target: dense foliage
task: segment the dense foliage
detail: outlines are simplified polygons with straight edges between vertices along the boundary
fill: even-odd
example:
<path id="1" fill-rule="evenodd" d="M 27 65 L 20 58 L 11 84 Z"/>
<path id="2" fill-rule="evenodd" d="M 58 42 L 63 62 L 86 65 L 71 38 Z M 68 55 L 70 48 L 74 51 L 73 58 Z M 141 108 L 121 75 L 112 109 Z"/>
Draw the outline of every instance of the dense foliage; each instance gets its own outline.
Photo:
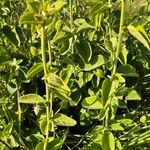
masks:
<path id="1" fill-rule="evenodd" d="M 99 150 L 127 150 L 131 149 L 144 150 L 150 147 L 150 118 L 149 109 L 150 105 L 149 101 L 150 91 L 150 0 L 56 0 L 0 0 L 0 90 L 0 150 L 12 149 L 31 150 Z"/>

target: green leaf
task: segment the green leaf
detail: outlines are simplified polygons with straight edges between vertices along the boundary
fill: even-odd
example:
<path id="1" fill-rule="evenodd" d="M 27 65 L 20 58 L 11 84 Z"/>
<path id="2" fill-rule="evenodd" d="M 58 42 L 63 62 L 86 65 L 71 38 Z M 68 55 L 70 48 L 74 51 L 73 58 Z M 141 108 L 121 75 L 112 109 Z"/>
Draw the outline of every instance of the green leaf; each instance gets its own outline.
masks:
<path id="1" fill-rule="evenodd" d="M 6 25 L 2 28 L 2 32 L 6 37 L 7 39 L 15 45 L 18 46 L 19 42 L 16 36 L 18 34 L 14 32 L 13 32 L 12 28 L 10 26 Z"/>
<path id="2" fill-rule="evenodd" d="M 145 30 L 141 27 L 143 26 L 138 26 L 137 28 L 131 25 L 127 27 L 130 33 L 137 39 L 146 47 L 147 47 L 148 50 L 150 50 L 150 44 L 148 40 L 147 42 L 147 38 L 145 38 L 140 32 L 141 32 L 145 35 L 146 33 L 142 30 Z M 146 36 L 147 37 L 147 34 Z"/>
<path id="3" fill-rule="evenodd" d="M 93 142 L 93 143 L 88 144 L 88 146 L 86 146 L 85 145 L 84 150 L 103 150 L 100 144 L 96 143 Z"/>
<path id="4" fill-rule="evenodd" d="M 117 71 L 119 73 L 124 76 L 135 77 L 139 77 L 138 73 L 137 73 L 135 68 L 132 66 L 128 64 L 124 66 L 120 66 Z"/>
<path id="5" fill-rule="evenodd" d="M 147 121 L 147 117 L 148 116 L 144 115 L 140 118 L 140 123 L 141 121 L 144 125 Z"/>
<path id="6" fill-rule="evenodd" d="M 79 78 L 76 82 L 78 83 L 79 87 L 80 87 L 84 86 L 87 82 L 91 81 L 93 77 L 93 74 L 90 72 L 81 72 L 78 74 L 78 78 Z"/>
<path id="7" fill-rule="evenodd" d="M 116 140 L 116 148 L 118 148 L 118 150 L 122 150 L 123 149 L 121 143 L 117 138 Z"/>
<path id="8" fill-rule="evenodd" d="M 101 55 L 94 55 L 89 62 L 90 63 L 82 63 L 80 64 L 80 68 L 84 70 L 85 71 L 89 71 L 94 69 L 98 67 L 103 65 L 104 63 L 105 65 L 105 60 L 103 56 Z"/>
<path id="9" fill-rule="evenodd" d="M 121 53 L 119 55 L 119 61 L 120 61 L 122 65 L 127 65 L 127 58 L 128 52 L 125 47 L 121 50 Z"/>
<path id="10" fill-rule="evenodd" d="M 19 22 L 21 24 L 32 24 L 37 25 L 42 24 L 42 21 L 40 17 L 39 18 L 37 17 L 36 19 L 35 14 L 34 12 L 27 12 L 21 16 Z"/>
<path id="11" fill-rule="evenodd" d="M 27 9 L 31 12 L 38 13 L 39 12 L 40 4 L 38 1 L 28 0 L 27 3 Z"/>
<path id="12" fill-rule="evenodd" d="M 84 40 L 80 40 L 80 43 L 76 45 L 77 47 L 78 53 L 81 58 L 82 58 L 85 63 L 87 63 L 91 60 L 92 54 L 92 49 L 90 43 Z"/>
<path id="13" fill-rule="evenodd" d="M 111 129 L 115 131 L 123 131 L 124 130 L 122 126 L 121 127 L 120 123 L 113 123 L 115 124 L 111 124 Z"/>
<path id="14" fill-rule="evenodd" d="M 109 6 L 105 3 L 99 2 L 101 3 L 97 3 L 92 7 L 91 12 L 91 16 L 98 14 L 100 14 L 105 11 L 108 7 Z"/>
<path id="15" fill-rule="evenodd" d="M 54 44 L 57 44 L 64 41 L 65 40 L 66 40 L 72 37 L 73 35 L 71 32 L 67 31 L 60 30 L 62 31 L 58 31 L 55 35 L 52 41 L 50 41 Z"/>
<path id="16" fill-rule="evenodd" d="M 43 70 L 43 64 L 42 63 L 38 63 L 36 64 L 30 68 L 31 69 L 27 72 L 26 77 L 28 79 L 32 78 L 33 77 L 37 74 Z"/>
<path id="17" fill-rule="evenodd" d="M 24 95 L 19 98 L 19 102 L 21 103 L 30 104 L 43 103 L 45 103 L 45 100 L 40 96 L 36 94 L 26 94 L 28 95 Z"/>
<path id="18" fill-rule="evenodd" d="M 139 25 L 136 27 L 139 32 L 144 36 L 149 44 L 150 46 L 150 39 L 144 28 L 140 25 Z"/>
<path id="19" fill-rule="evenodd" d="M 73 72 L 73 66 L 72 65 L 68 65 L 67 68 L 61 71 L 60 75 L 62 79 L 65 83 L 66 84 L 70 83 L 69 82 L 69 80 Z"/>
<path id="20" fill-rule="evenodd" d="M 69 96 L 65 94 L 58 91 L 59 90 L 54 90 L 53 88 L 53 93 L 54 93 L 61 99 L 67 102 L 69 102 L 71 106 L 76 106 L 76 103 L 73 101 L 72 100 Z"/>
<path id="21" fill-rule="evenodd" d="M 92 30 L 93 31 L 95 29 L 94 26 L 91 25 L 86 22 L 85 22 L 78 28 L 77 32 L 79 33 L 85 31 Z"/>
<path id="22" fill-rule="evenodd" d="M 41 142 L 37 144 L 35 148 L 35 150 L 40 150 L 44 149 L 44 142 Z"/>
<path id="23" fill-rule="evenodd" d="M 63 143 L 63 140 L 60 138 L 55 138 L 53 141 L 49 142 L 47 146 L 47 150 L 56 150 L 60 149 Z"/>
<path id="24" fill-rule="evenodd" d="M 102 86 L 102 98 L 103 106 L 105 106 L 106 105 L 108 100 L 110 97 L 110 95 L 111 97 L 113 93 L 114 95 L 114 91 L 115 93 L 117 86 L 118 88 L 118 81 L 115 80 L 111 81 L 111 80 L 107 78 L 103 81 Z"/>
<path id="25" fill-rule="evenodd" d="M 114 75 L 114 78 L 118 80 L 119 83 L 125 83 L 125 78 L 122 77 L 121 74 L 117 73 Z"/>
<path id="26" fill-rule="evenodd" d="M 102 139 L 102 146 L 104 150 L 115 150 L 115 140 L 113 134 L 111 132 L 105 131 L 103 136 Z"/>
<path id="27" fill-rule="evenodd" d="M 82 102 L 82 106 L 89 109 L 102 109 L 103 107 L 101 101 L 101 99 L 96 96 L 93 96 L 85 98 Z"/>
<path id="28" fill-rule="evenodd" d="M 57 114 L 53 116 L 53 120 L 56 125 L 63 126 L 72 126 L 76 125 L 76 121 L 73 119 L 63 114 L 59 113 L 57 113 Z"/>
<path id="29" fill-rule="evenodd" d="M 106 109 L 104 108 L 100 110 L 100 113 L 98 118 L 100 119 L 98 120 L 104 120 L 104 119 L 108 113 L 108 109 L 109 111 L 108 106 Z"/>
<path id="30" fill-rule="evenodd" d="M 45 74 L 44 79 L 47 84 L 51 89 L 59 92 L 60 93 L 69 94 L 70 93 L 70 89 L 69 88 L 60 77 L 53 73 L 50 73 L 46 75 Z"/>
<path id="31" fill-rule="evenodd" d="M 47 118 L 45 117 L 43 117 L 39 122 L 40 129 L 43 135 L 46 135 L 48 130 L 48 125 L 49 127 L 48 123 L 49 124 L 47 121 Z"/>
<path id="32" fill-rule="evenodd" d="M 65 55 L 68 51 L 69 53 L 70 43 L 68 38 L 67 40 L 63 40 L 61 47 L 59 50 L 59 51 L 61 55 Z"/>
<path id="33" fill-rule="evenodd" d="M 3 131 L 3 136 L 6 136 L 8 138 L 11 134 L 13 128 L 14 122 L 12 122 L 7 125 L 6 126 Z"/>
<path id="34" fill-rule="evenodd" d="M 132 100 L 141 100 L 141 97 L 139 93 L 135 90 L 131 90 L 127 96 L 126 95 L 126 100 L 129 100 L 127 101 Z"/>
<path id="35" fill-rule="evenodd" d="M 58 1 L 54 3 L 53 3 L 52 7 L 53 5 L 56 12 L 57 12 L 61 10 L 66 4 L 66 2 L 62 1 Z"/>
<path id="36" fill-rule="evenodd" d="M 120 119 L 118 122 L 126 126 L 128 126 L 132 124 L 133 122 L 133 120 L 129 119 Z"/>

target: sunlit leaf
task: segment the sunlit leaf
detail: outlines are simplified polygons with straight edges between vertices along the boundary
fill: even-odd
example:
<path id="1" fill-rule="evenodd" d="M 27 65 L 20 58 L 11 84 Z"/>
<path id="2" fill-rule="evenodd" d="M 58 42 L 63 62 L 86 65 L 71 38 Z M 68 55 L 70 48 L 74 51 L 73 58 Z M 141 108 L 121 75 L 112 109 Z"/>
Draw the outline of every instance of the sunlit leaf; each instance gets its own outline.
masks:
<path id="1" fill-rule="evenodd" d="M 103 108 L 101 101 L 101 99 L 96 96 L 93 96 L 85 98 L 82 102 L 82 106 L 89 109 L 99 109 Z"/>
<path id="2" fill-rule="evenodd" d="M 146 38 L 139 32 L 138 28 L 141 29 L 139 30 L 143 32 L 142 26 L 141 28 L 140 26 L 137 28 L 131 25 L 127 27 L 129 28 L 128 29 L 131 34 L 137 39 L 146 47 L 147 47 L 148 50 L 150 50 L 150 44 L 147 40 L 147 38 Z M 146 34 L 144 31 L 144 36 Z M 146 35 L 146 37 L 147 37 L 147 36 Z"/>
<path id="3" fill-rule="evenodd" d="M 26 94 L 28 95 L 24 95 L 19 98 L 19 102 L 21 103 L 30 104 L 43 103 L 45 103 L 45 100 L 40 96 L 36 94 Z"/>
<path id="4" fill-rule="evenodd" d="M 43 64 L 42 63 L 38 63 L 36 64 L 30 68 L 31 69 L 27 72 L 26 77 L 28 79 L 32 78 L 33 77 L 37 74 L 43 70 Z"/>
<path id="5" fill-rule="evenodd" d="M 72 126 L 76 125 L 76 121 L 73 119 L 63 114 L 59 113 L 57 113 L 57 114 L 53 116 L 53 120 L 56 125 L 63 126 Z"/>
<path id="6" fill-rule="evenodd" d="M 130 100 L 141 100 L 141 97 L 139 93 L 135 90 L 131 90 L 127 96 L 126 95 L 126 99 L 129 101 Z"/>

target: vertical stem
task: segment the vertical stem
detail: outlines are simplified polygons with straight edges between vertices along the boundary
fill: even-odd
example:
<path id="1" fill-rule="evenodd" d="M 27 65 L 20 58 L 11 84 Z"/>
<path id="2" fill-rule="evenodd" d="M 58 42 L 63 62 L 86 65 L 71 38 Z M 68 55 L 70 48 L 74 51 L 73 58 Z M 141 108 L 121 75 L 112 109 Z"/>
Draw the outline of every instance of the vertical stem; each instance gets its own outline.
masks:
<path id="1" fill-rule="evenodd" d="M 18 112 L 18 128 L 19 134 L 21 137 L 21 108 L 19 100 L 19 89 L 17 89 L 17 98 Z"/>
<path id="2" fill-rule="evenodd" d="M 113 77 L 116 72 L 118 60 L 119 55 L 121 47 L 122 42 L 123 28 L 124 22 L 125 8 L 125 1 L 123 0 L 121 0 L 122 4 L 121 11 L 120 26 L 118 38 L 118 45 L 116 51 L 114 55 L 114 63 L 111 75 Z"/>
<path id="3" fill-rule="evenodd" d="M 70 0 L 69 3 L 70 15 L 69 13 L 70 17 L 70 27 L 72 31 L 73 27 L 73 0 Z"/>
<path id="4" fill-rule="evenodd" d="M 41 30 L 41 43 L 42 57 L 44 71 L 44 75 L 47 75 L 46 61 L 45 46 L 45 29 L 42 25 Z M 49 133 L 49 89 L 47 84 L 45 82 L 46 90 L 46 103 L 47 101 L 46 106 L 46 111 L 47 125 L 46 137 L 46 141 L 44 147 L 45 150 L 46 150 L 48 141 Z"/>

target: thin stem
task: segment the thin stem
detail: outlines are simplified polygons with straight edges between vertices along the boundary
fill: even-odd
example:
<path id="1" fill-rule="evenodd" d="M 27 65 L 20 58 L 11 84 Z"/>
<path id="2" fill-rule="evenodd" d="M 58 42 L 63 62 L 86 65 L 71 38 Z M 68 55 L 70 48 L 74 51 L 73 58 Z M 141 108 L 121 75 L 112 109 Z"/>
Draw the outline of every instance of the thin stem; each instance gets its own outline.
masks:
<path id="1" fill-rule="evenodd" d="M 118 38 L 118 44 L 117 49 L 114 56 L 114 63 L 111 75 L 112 75 L 112 78 L 116 72 L 118 60 L 118 57 L 120 52 L 122 41 L 123 30 L 124 22 L 125 8 L 125 1 L 123 0 L 120 1 L 122 2 L 121 13 L 120 26 Z"/>
<path id="2" fill-rule="evenodd" d="M 72 31 L 73 27 L 73 0 L 70 0 L 69 3 L 70 15 L 69 13 L 70 17 L 70 27 Z"/>
<path id="3" fill-rule="evenodd" d="M 19 88 L 17 91 L 17 98 L 18 112 L 18 128 L 19 134 L 21 137 L 21 108 L 19 100 Z"/>
<path id="4" fill-rule="evenodd" d="M 45 31 L 44 27 L 41 27 L 41 43 L 42 57 L 44 71 L 44 75 L 47 75 L 48 71 L 47 73 L 46 62 L 45 45 Z M 48 141 L 49 133 L 49 88 L 47 84 L 45 82 L 46 90 L 46 103 L 47 101 L 46 106 L 46 111 L 47 125 L 46 137 L 46 141 L 44 147 L 45 150 L 46 150 Z"/>

